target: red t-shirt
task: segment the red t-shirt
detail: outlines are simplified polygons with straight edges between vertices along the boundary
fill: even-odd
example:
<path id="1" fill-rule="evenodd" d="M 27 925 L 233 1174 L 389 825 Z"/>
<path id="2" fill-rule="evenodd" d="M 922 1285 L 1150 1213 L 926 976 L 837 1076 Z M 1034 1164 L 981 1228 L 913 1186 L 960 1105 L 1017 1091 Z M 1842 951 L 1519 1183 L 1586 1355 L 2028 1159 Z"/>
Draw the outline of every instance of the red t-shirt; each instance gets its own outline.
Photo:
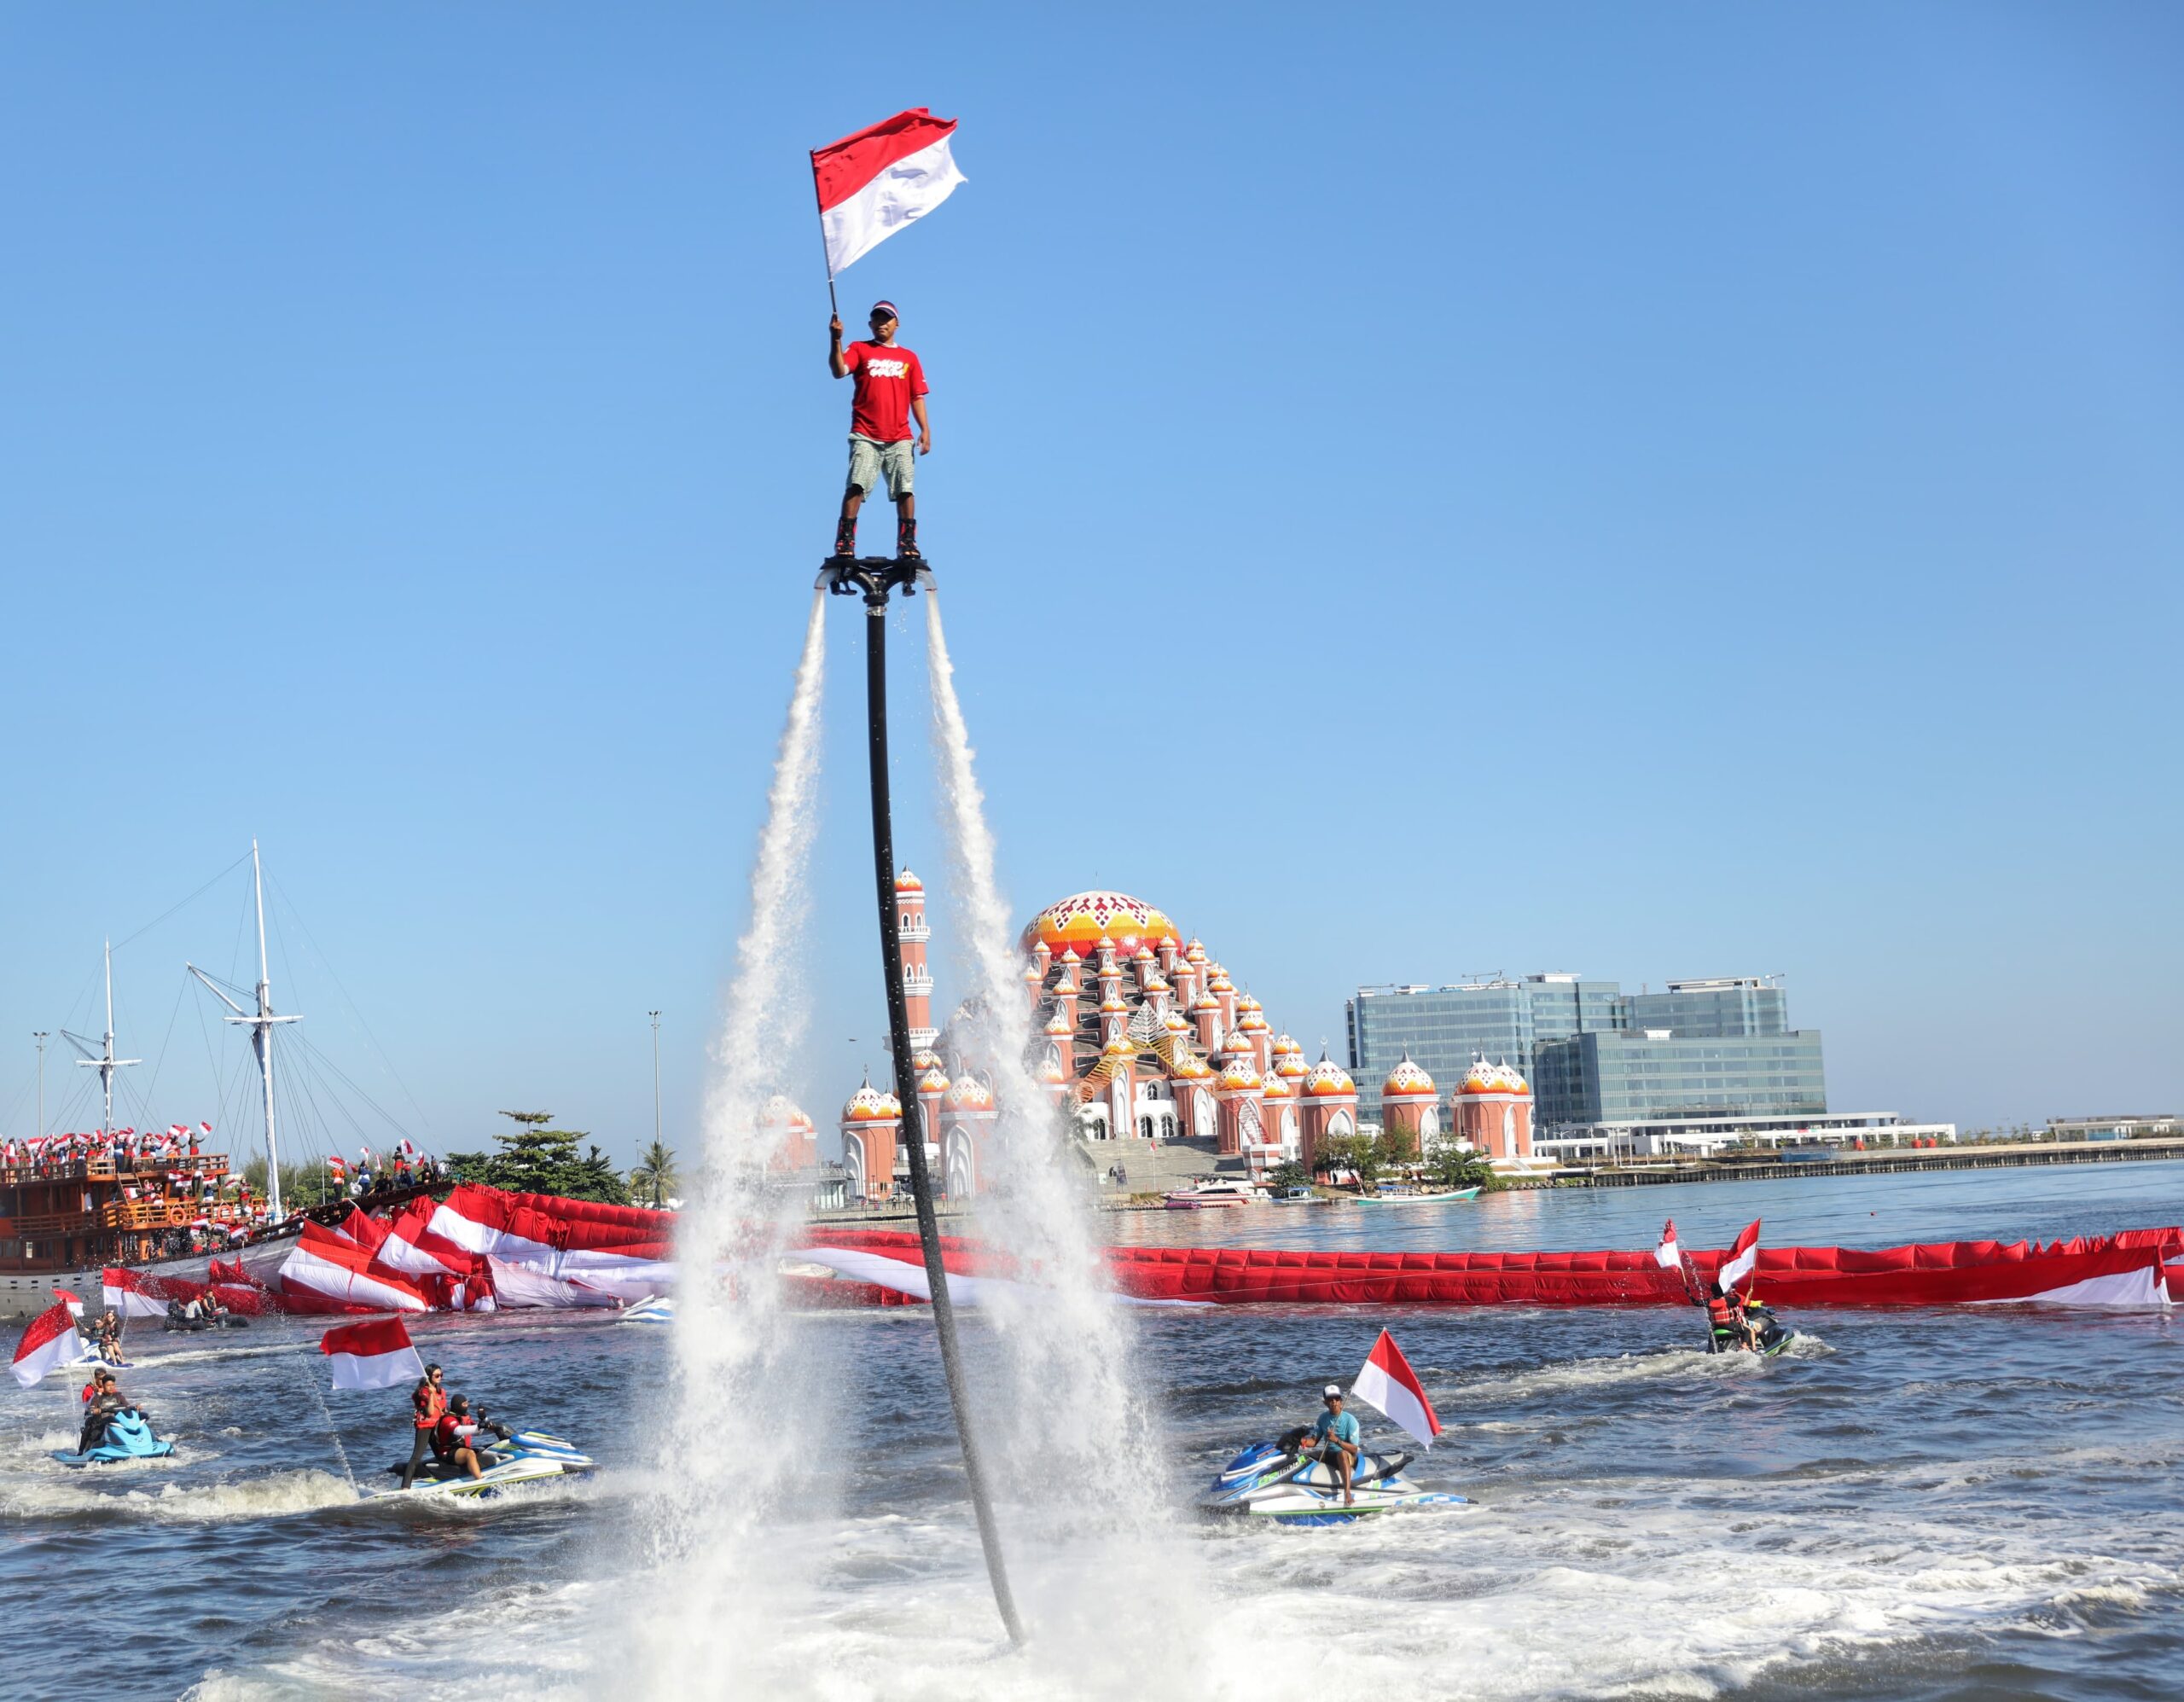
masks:
<path id="1" fill-rule="evenodd" d="M 883 443 L 903 442 L 911 437 L 909 410 L 912 398 L 929 393 L 919 356 L 900 346 L 858 341 L 847 346 L 843 353 L 844 364 L 855 380 L 851 433 Z"/>

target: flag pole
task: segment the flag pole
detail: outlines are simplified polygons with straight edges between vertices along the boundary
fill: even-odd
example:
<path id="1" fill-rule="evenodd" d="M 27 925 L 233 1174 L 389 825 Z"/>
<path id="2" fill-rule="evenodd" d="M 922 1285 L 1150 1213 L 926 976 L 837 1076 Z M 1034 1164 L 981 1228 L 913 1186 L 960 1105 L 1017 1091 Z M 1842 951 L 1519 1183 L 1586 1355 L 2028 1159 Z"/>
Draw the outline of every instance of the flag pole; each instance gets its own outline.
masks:
<path id="1" fill-rule="evenodd" d="M 816 151 L 812 155 L 815 196 L 815 202 L 820 220 L 823 256 L 826 261 L 831 314 L 835 319 L 839 317 L 838 301 L 836 296 L 835 278 L 831 259 L 831 253 L 827 247 L 824 222 L 825 207 L 820 198 L 816 155 Z"/>

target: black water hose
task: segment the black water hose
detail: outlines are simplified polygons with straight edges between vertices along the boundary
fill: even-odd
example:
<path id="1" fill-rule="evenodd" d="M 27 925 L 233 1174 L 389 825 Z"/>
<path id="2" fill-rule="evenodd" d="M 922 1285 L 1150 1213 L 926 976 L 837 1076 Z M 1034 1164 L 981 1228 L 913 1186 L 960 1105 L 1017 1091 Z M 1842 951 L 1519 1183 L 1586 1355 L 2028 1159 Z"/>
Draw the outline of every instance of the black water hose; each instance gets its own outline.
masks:
<path id="1" fill-rule="evenodd" d="M 830 590 L 845 595 L 862 593 L 865 605 L 868 740 L 872 826 L 878 909 L 894 1077 L 935 1327 L 984 1554 L 999 1614 L 1012 1642 L 1021 1646 L 1025 1637 L 1014 1605 L 961 1368 L 956 1323 L 941 1246 L 917 1092 L 916 1073 L 908 1020 L 898 932 L 892 835 L 886 695 L 886 628 L 890 593 L 897 588 L 914 596 L 923 564 L 863 557 L 851 566 L 829 562 Z"/>

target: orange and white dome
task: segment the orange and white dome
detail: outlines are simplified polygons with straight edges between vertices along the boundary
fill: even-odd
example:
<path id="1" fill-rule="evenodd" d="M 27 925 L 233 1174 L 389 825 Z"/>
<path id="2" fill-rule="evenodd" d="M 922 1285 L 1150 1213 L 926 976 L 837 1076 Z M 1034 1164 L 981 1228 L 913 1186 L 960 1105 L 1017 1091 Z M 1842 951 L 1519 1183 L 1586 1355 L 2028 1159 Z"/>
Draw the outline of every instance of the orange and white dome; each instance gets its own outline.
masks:
<path id="1" fill-rule="evenodd" d="M 1383 1096 L 1394 1096 L 1433 1094 L 1438 1090 L 1430 1075 L 1409 1059 L 1406 1052 L 1397 1065 L 1385 1079 L 1382 1089 Z"/>
<path id="2" fill-rule="evenodd" d="M 1208 990 L 1216 993 L 1233 993 L 1234 990 L 1234 984 L 1221 966 L 1217 964 L 1211 967 L 1207 985 Z"/>
<path id="3" fill-rule="evenodd" d="M 1126 1059 L 1135 1057 L 1137 1051 L 1137 1045 L 1124 1035 L 1118 1034 L 1102 1048 L 1102 1056 L 1107 1058 Z"/>
<path id="4" fill-rule="evenodd" d="M 1039 1079 L 1044 1083 L 1050 1085 L 1066 1084 L 1070 1078 L 1067 1072 L 1058 1060 L 1043 1064 L 1039 1074 Z"/>
<path id="5" fill-rule="evenodd" d="M 909 868 L 904 867 L 898 874 L 895 880 L 895 890 L 898 894 L 921 893 L 924 890 L 924 883 Z"/>
<path id="6" fill-rule="evenodd" d="M 1274 1072 L 1285 1079 L 1294 1081 L 1305 1078 L 1309 1072 L 1309 1068 L 1301 1054 L 1301 1049 L 1293 1049 L 1287 1053 L 1282 1053 L 1277 1045 L 1273 1063 Z"/>
<path id="7" fill-rule="evenodd" d="M 921 1096 L 931 1094 L 944 1095 L 951 1083 L 936 1058 L 931 1067 L 922 1072 L 918 1078 L 918 1089 Z"/>
<path id="8" fill-rule="evenodd" d="M 1171 1067 L 1170 1074 L 1179 1080 L 1199 1080 L 1211 1078 L 1213 1072 L 1209 1066 L 1194 1054 L 1188 1053 Z"/>
<path id="9" fill-rule="evenodd" d="M 1105 936 L 1124 954 L 1133 956 L 1141 948 L 1177 938 L 1176 930 L 1165 915 L 1141 899 L 1111 891 L 1089 891 L 1066 897 L 1041 911 L 1024 932 L 1023 945 L 1028 951 L 1035 941 L 1043 940 L 1057 954 L 1067 949 L 1089 950 Z"/>
<path id="10" fill-rule="evenodd" d="M 897 1120 L 901 1118 L 901 1106 L 893 1095 L 873 1088 L 868 1077 L 864 1083 L 845 1104 L 841 1119 L 848 1124 Z"/>
<path id="11" fill-rule="evenodd" d="M 1490 1063 L 1482 1057 L 1474 1060 L 1458 1091 L 1465 1095 L 1505 1095 L 1529 1096 L 1531 1089 L 1519 1072 L 1504 1064 Z"/>
<path id="12" fill-rule="evenodd" d="M 1239 1011 L 1258 1012 L 1262 1010 L 1263 1007 L 1254 996 L 1246 991 L 1240 996 L 1238 1001 L 1238 1008 Z"/>
<path id="13" fill-rule="evenodd" d="M 1289 1086 L 1278 1073 L 1269 1073 L 1262 1079 L 1264 1095 L 1268 1100 L 1292 1098 L 1296 1091 Z"/>
<path id="14" fill-rule="evenodd" d="M 1219 1078 L 1219 1088 L 1225 1091 L 1242 1091 L 1258 1089 L 1262 1086 L 1261 1078 L 1246 1057 L 1239 1057 L 1229 1062 L 1223 1069 Z"/>
<path id="15" fill-rule="evenodd" d="M 1293 1055 L 1302 1057 L 1303 1047 L 1291 1036 L 1285 1032 L 1277 1035 L 1272 1045 L 1273 1054 L 1277 1057 Z"/>
<path id="16" fill-rule="evenodd" d="M 1184 950 L 1185 960 L 1194 965 L 1203 966 L 1207 961 L 1207 954 L 1200 940 L 1194 937 Z"/>
<path id="17" fill-rule="evenodd" d="M 1191 1008 L 1195 1011 L 1208 1013 L 1218 1013 L 1221 1004 L 1211 990 L 1207 989 L 1201 991 Z"/>
<path id="18" fill-rule="evenodd" d="M 1304 1090 L 1306 1096 L 1316 1097 L 1354 1095 L 1356 1090 L 1352 1078 L 1339 1066 L 1334 1063 L 1323 1051 L 1322 1058 L 1309 1072 Z"/>
<path id="19" fill-rule="evenodd" d="M 1050 1037 L 1066 1037 L 1073 1032 L 1072 1026 L 1065 1013 L 1058 1007 L 1045 1026 L 1045 1033 Z"/>
<path id="20" fill-rule="evenodd" d="M 1268 1031 L 1270 1025 L 1262 1012 L 1255 1008 L 1240 1011 L 1237 1027 L 1246 1033 L 1263 1033 Z"/>
<path id="21" fill-rule="evenodd" d="M 1190 1023 L 1179 1013 L 1170 1009 L 1164 1018 L 1164 1026 L 1168 1032 L 1180 1034 L 1190 1031 Z"/>
<path id="22" fill-rule="evenodd" d="M 948 1089 L 944 1103 L 946 1109 L 957 1112 L 977 1112 L 992 1109 L 995 1101 L 990 1089 L 975 1075 L 967 1072 L 956 1078 Z"/>
<path id="23" fill-rule="evenodd" d="M 1225 1053 L 1234 1054 L 1245 1054 L 1252 1050 L 1249 1035 L 1240 1026 L 1230 1030 L 1225 1037 L 1221 1049 Z"/>
<path id="24" fill-rule="evenodd" d="M 812 1118 L 785 1095 L 777 1093 L 769 1097 L 759 1108 L 758 1120 L 759 1128 L 771 1130 L 784 1127 L 799 1130 L 810 1130 L 814 1127 Z"/>

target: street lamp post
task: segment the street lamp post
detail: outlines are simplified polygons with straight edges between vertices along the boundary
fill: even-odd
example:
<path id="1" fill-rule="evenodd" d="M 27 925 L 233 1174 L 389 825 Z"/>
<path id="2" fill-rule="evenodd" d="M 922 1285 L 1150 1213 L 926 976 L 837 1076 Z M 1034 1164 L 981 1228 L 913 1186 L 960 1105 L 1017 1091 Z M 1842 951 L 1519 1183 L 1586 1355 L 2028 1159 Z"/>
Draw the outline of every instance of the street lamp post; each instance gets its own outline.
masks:
<path id="1" fill-rule="evenodd" d="M 661 1106 L 659 1058 L 659 1010 L 652 1010 L 648 1014 L 652 1028 L 655 1109 L 655 1134 L 653 1161 L 656 1165 L 663 1136 Z M 658 1174 L 655 1169 L 654 1182 L 654 1206 L 662 1205 Z"/>

